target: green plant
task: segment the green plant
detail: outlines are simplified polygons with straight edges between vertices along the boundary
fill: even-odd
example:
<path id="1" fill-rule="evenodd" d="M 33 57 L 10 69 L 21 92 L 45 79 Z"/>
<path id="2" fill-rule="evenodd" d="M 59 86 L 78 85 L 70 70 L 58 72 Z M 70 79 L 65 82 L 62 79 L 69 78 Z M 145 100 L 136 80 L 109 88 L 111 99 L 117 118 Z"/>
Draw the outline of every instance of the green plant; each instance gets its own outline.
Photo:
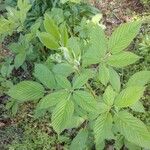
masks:
<path id="1" fill-rule="evenodd" d="M 137 21 L 123 24 L 118 27 L 108 39 L 106 36 L 102 28 L 98 25 L 91 22 L 87 23 L 88 31 L 88 35 L 86 39 L 78 37 L 69 34 L 65 23 L 57 24 L 56 20 L 51 17 L 47 12 L 44 17 L 44 28 L 37 32 L 37 35 L 42 44 L 47 47 L 47 50 L 50 50 L 50 55 L 45 62 L 35 63 L 33 76 L 35 80 L 25 80 L 12 87 L 8 92 L 9 96 L 19 103 L 34 101 L 38 102 L 35 111 L 35 116 L 44 115 L 47 110 L 51 113 L 51 125 L 57 134 L 59 139 L 60 134 L 66 129 L 75 128 L 82 128 L 73 140 L 69 149 L 75 149 L 77 146 L 84 150 L 88 146 L 87 142 L 88 136 L 91 130 L 94 138 L 95 147 L 99 150 L 104 148 L 105 144 L 104 143 L 106 139 L 109 140 L 114 139 L 116 142 L 116 149 L 120 149 L 124 145 L 131 145 L 135 147 L 138 146 L 145 148 L 149 148 L 150 133 L 144 123 L 132 115 L 128 110 L 132 109 L 135 111 L 142 105 L 139 100 L 142 96 L 145 89 L 145 85 L 148 83 L 150 75 L 150 71 L 144 71 L 138 72 L 131 77 L 124 87 L 121 87 L 120 77 L 116 70 L 117 69 L 124 67 L 133 63 L 141 58 L 137 55 L 127 51 L 123 51 L 132 41 L 140 30 L 141 22 Z M 95 90 L 89 83 L 94 80 L 96 82 L 101 82 L 106 87 L 103 95 L 95 94 Z M 120 135 L 122 137 L 120 143 L 118 139 Z"/>

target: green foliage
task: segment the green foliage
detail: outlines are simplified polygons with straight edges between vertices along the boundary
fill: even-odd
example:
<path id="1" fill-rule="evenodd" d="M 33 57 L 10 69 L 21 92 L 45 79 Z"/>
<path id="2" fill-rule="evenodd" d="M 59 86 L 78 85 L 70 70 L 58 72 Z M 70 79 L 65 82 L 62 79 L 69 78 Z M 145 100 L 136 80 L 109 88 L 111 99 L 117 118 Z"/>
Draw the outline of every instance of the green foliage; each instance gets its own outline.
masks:
<path id="1" fill-rule="evenodd" d="M 75 8 L 83 9 L 79 7 L 86 4 L 77 3 L 81 1 L 47 1 L 40 7 L 41 2 L 37 0 L 30 3 L 28 1 L 18 0 L 16 9 L 12 8 L 6 10 L 14 12 L 12 17 L 8 12 L 7 19 L 2 16 L 2 23 L 7 23 L 12 21 L 12 27 L 4 32 L 3 27 L 0 27 L 0 32 L 3 37 L 16 31 L 19 33 L 19 38 L 8 46 L 13 55 L 10 59 L 3 63 L 1 70 L 2 77 L 10 78 L 11 73 L 22 69 L 26 71 L 29 65 L 32 64 L 29 74 L 31 75 L 30 78 L 20 82 L 13 80 L 14 84 L 8 87 L 7 95 L 11 98 L 9 103 L 7 103 L 7 108 L 12 110 L 13 115 L 19 110 L 19 106 L 25 103 L 33 102 L 35 106 L 35 111 L 33 111 L 33 117 L 39 119 L 47 114 L 50 116 L 50 124 L 58 141 L 62 133 L 80 130 L 70 144 L 70 149 L 74 149 L 78 146 L 83 150 L 94 145 L 99 150 L 104 148 L 105 140 L 116 140 L 115 146 L 118 150 L 126 143 L 128 148 L 134 145 L 144 148 L 150 148 L 149 141 L 150 139 L 149 132 L 145 124 L 130 113 L 133 111 L 144 112 L 144 108 L 142 104 L 139 100 L 143 95 L 146 85 L 149 81 L 150 72 L 146 70 L 138 72 L 131 76 L 124 86 L 120 77 L 120 69 L 138 61 L 141 57 L 131 52 L 125 50 L 130 44 L 139 32 L 141 25 L 141 21 L 137 21 L 126 23 L 121 25 L 108 37 L 99 22 L 100 18 L 99 14 L 93 17 L 87 16 L 81 17 L 86 11 L 81 11 L 82 15 Z M 40 14 L 39 17 L 32 18 L 33 8 L 37 8 Z M 31 147 L 26 146 L 21 149 L 37 149 L 40 147 L 33 147 L 31 143 Z M 45 149 L 50 149 L 51 141 Z M 123 140 L 117 141 L 120 135 Z M 91 145 L 87 142 L 90 137 Z M 78 22 L 75 18 L 77 12 Z M 48 6 L 53 9 L 48 11 Z M 100 88 L 100 92 L 96 91 Z M 97 84 L 93 85 L 94 81 Z M 104 90 L 101 89 L 102 85 Z"/>

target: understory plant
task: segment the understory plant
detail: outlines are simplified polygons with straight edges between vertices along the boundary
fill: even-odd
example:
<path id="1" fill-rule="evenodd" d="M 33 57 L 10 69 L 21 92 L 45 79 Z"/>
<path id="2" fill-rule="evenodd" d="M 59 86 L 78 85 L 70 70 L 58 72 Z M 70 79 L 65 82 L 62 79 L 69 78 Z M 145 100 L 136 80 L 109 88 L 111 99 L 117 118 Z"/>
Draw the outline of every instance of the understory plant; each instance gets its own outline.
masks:
<path id="1" fill-rule="evenodd" d="M 83 18 L 81 24 L 75 25 L 78 28 L 72 27 L 70 29 L 69 25 L 65 19 L 61 21 L 56 19 L 52 12 L 54 9 L 52 11 L 48 11 L 44 14 L 44 18 L 32 26 L 31 32 L 21 35 L 17 43 L 12 43 L 9 48 L 14 52 L 14 58 L 11 62 L 11 65 L 17 69 L 26 67 L 24 63 L 28 62 L 32 63 L 34 60 L 34 65 L 31 80 L 25 80 L 11 86 L 7 93 L 10 98 L 9 108 L 16 111 L 19 107 L 18 106 L 26 102 L 33 102 L 37 104 L 33 113 L 35 118 L 39 119 L 47 113 L 51 116 L 51 126 L 59 139 L 60 135 L 68 131 L 76 129 L 77 133 L 70 144 L 69 149 L 74 150 L 78 147 L 82 150 L 88 149 L 92 149 L 93 145 L 98 150 L 104 149 L 106 141 L 115 141 L 114 144 L 115 149 L 119 150 L 125 146 L 130 149 L 138 149 L 143 148 L 148 149 L 150 146 L 150 134 L 145 124 L 139 119 L 133 116 L 132 112 L 135 111 L 144 113 L 144 108 L 140 100 L 144 93 L 146 86 L 150 79 L 150 72 L 146 70 L 140 71 L 131 76 L 126 84 L 122 84 L 120 77 L 120 70 L 125 67 L 141 59 L 141 57 L 127 50 L 127 48 L 134 39 L 140 30 L 142 21 L 136 21 L 122 24 L 113 31 L 112 35 L 108 37 L 105 33 L 103 26 L 99 24 L 100 14 L 91 19 Z M 40 54 L 36 57 L 34 57 L 38 53 Z M 3 73 L 6 71 L 0 71 Z"/>

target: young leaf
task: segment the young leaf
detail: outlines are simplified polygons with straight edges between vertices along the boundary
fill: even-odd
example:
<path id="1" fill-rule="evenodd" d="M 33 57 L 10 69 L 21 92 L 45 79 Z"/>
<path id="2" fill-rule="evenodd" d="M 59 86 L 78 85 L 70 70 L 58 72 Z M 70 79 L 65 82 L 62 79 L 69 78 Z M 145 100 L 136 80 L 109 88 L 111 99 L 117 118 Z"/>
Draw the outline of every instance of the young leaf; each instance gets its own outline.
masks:
<path id="1" fill-rule="evenodd" d="M 53 74 L 45 65 L 41 64 L 36 64 L 35 67 L 34 72 L 34 76 L 44 85 L 48 88 L 50 89 L 55 87 L 56 84 L 54 75 Z"/>
<path id="2" fill-rule="evenodd" d="M 69 99 L 65 99 L 63 100 L 59 103 L 57 105 L 52 114 L 52 125 L 55 131 L 59 134 L 66 128 L 69 122 L 72 117 L 74 110 L 74 106 L 73 102 Z"/>
<path id="3" fill-rule="evenodd" d="M 71 144 L 69 149 L 72 150 L 76 150 L 78 146 L 78 150 L 82 150 L 86 149 L 86 144 L 88 136 L 88 134 L 87 130 L 83 129 L 81 129 L 78 133 L 77 135 L 73 140 Z"/>
<path id="4" fill-rule="evenodd" d="M 100 82 L 101 81 L 102 84 L 106 86 L 109 81 L 109 70 L 106 66 L 106 65 L 103 64 L 99 66 L 98 78 Z"/>
<path id="5" fill-rule="evenodd" d="M 113 120 L 111 114 L 109 113 L 104 113 L 106 114 L 101 114 L 96 120 L 94 126 L 94 131 L 95 143 L 101 143 L 103 140 L 112 138 L 113 136 L 113 134 L 111 130 L 112 130 L 112 124 Z"/>
<path id="6" fill-rule="evenodd" d="M 145 87 L 133 86 L 135 87 L 128 87 L 120 92 L 120 94 L 116 97 L 115 102 L 115 106 L 120 107 L 127 107 L 135 104 L 142 96 L 145 89 Z"/>
<path id="7" fill-rule="evenodd" d="M 42 43 L 43 43 L 43 45 L 50 49 L 55 50 L 57 50 L 60 46 L 59 45 L 53 36 L 48 33 L 44 32 L 38 32 L 37 35 Z"/>
<path id="8" fill-rule="evenodd" d="M 48 33 L 54 37 L 55 37 L 55 39 L 59 40 L 60 39 L 60 35 L 58 26 L 57 26 L 52 18 L 47 14 L 45 14 L 44 19 L 44 25 L 45 29 Z"/>
<path id="9" fill-rule="evenodd" d="M 105 91 L 103 95 L 103 100 L 107 105 L 112 106 L 114 102 L 114 100 L 116 96 L 116 91 L 115 93 L 111 86 L 108 86 Z"/>
<path id="10" fill-rule="evenodd" d="M 57 86 L 64 89 L 64 88 L 69 89 L 71 88 L 71 84 L 67 78 L 61 75 L 55 75 L 55 78 L 57 82 Z"/>
<path id="11" fill-rule="evenodd" d="M 80 74 L 75 80 L 73 84 L 73 88 L 76 89 L 80 88 L 85 84 L 86 84 L 88 80 L 92 77 L 92 72 L 88 70 L 86 70 Z"/>
<path id="12" fill-rule="evenodd" d="M 113 89 L 117 91 L 118 93 L 120 91 L 120 87 L 121 85 L 120 81 L 120 77 L 116 71 L 111 67 L 109 69 L 109 76 L 110 84 L 112 85 Z"/>
<path id="13" fill-rule="evenodd" d="M 126 48 L 132 41 L 138 33 L 140 29 L 141 25 L 141 22 L 137 21 L 134 22 L 126 23 L 119 26 L 113 33 L 110 38 L 108 43 L 108 47 L 109 51 L 110 51 L 114 54 L 119 52 Z"/>
<path id="14" fill-rule="evenodd" d="M 96 111 L 97 107 L 97 104 L 93 96 L 89 93 L 85 91 L 74 91 L 73 96 L 73 98 L 76 104 L 78 105 L 84 110 L 88 112 L 91 112 Z"/>
<path id="15" fill-rule="evenodd" d="M 38 110 L 43 109 L 47 109 L 53 106 L 54 106 L 60 102 L 68 97 L 68 92 L 63 90 L 64 91 L 59 91 L 52 93 L 49 94 L 42 98 L 37 106 L 37 108 Z"/>
<path id="16" fill-rule="evenodd" d="M 24 101 L 35 100 L 39 99 L 44 96 L 44 89 L 42 85 L 36 82 L 32 81 L 23 81 L 14 86 L 8 91 L 8 95 L 13 98 L 19 100 L 17 101 L 22 101 L 20 102 Z"/>
<path id="17" fill-rule="evenodd" d="M 125 138 L 129 141 L 135 144 L 144 148 L 149 148 L 150 146 L 150 134 L 147 129 L 143 122 L 133 116 L 129 113 L 125 111 L 123 111 L 119 112 L 119 113 L 115 115 L 114 119 L 115 123 L 115 125 L 122 135 L 124 135 Z"/>
<path id="18" fill-rule="evenodd" d="M 117 68 L 121 68 L 134 63 L 138 60 L 139 60 L 140 57 L 130 52 L 120 52 L 120 53 L 112 55 L 109 57 L 108 56 L 107 62 L 109 65 Z"/>
<path id="19" fill-rule="evenodd" d="M 139 72 L 138 72 L 131 76 L 129 80 L 126 85 L 127 87 L 132 86 L 143 86 L 149 82 L 150 80 L 150 71 L 141 71 Z"/>

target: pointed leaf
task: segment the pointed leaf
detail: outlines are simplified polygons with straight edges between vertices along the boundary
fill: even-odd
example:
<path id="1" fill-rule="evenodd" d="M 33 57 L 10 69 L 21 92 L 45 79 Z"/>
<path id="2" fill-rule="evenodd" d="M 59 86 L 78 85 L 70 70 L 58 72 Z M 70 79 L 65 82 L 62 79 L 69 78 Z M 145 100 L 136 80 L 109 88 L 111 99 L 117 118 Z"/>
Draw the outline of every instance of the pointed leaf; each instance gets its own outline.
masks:
<path id="1" fill-rule="evenodd" d="M 120 53 L 112 55 L 109 57 L 108 56 L 107 62 L 108 64 L 114 67 L 121 68 L 134 63 L 138 60 L 139 60 L 140 57 L 130 52 L 120 52 Z"/>
<path id="2" fill-rule="evenodd" d="M 113 33 L 110 38 L 108 43 L 108 47 L 109 51 L 110 51 L 114 54 L 115 53 L 117 53 L 121 51 L 127 47 L 132 41 L 135 38 L 139 31 L 141 26 L 141 22 L 137 21 L 134 22 L 126 23 L 119 26 Z"/>
<path id="3" fill-rule="evenodd" d="M 65 99 L 63 100 L 59 103 L 57 105 L 52 114 L 52 125 L 55 131 L 59 134 L 66 128 L 69 122 L 72 117 L 74 110 L 74 106 L 73 102 L 69 99 Z"/>
<path id="4" fill-rule="evenodd" d="M 59 91 L 52 93 L 49 94 L 42 98 L 37 106 L 37 108 L 38 110 L 43 109 L 47 109 L 51 107 L 56 105 L 57 104 L 61 101 L 67 98 L 68 96 L 68 92 L 63 90 L 64 91 Z"/>
<path id="5" fill-rule="evenodd" d="M 85 150 L 86 146 L 87 138 L 88 138 L 88 134 L 87 130 L 83 129 L 81 129 L 73 140 L 70 146 L 69 150 L 76 150 L 78 146 L 78 150 Z"/>
<path id="6" fill-rule="evenodd" d="M 44 19 L 44 25 L 45 29 L 47 32 L 58 40 L 60 39 L 60 35 L 58 26 L 56 25 L 54 21 L 50 16 L 51 15 L 45 14 Z"/>
<path id="7" fill-rule="evenodd" d="M 115 106 L 120 107 L 127 107 L 135 104 L 142 96 L 145 89 L 145 87 L 141 87 L 136 86 L 132 87 L 129 87 L 121 91 L 119 95 L 116 97 L 115 102 Z"/>
<path id="8" fill-rule="evenodd" d="M 92 76 L 92 72 L 89 70 L 84 70 L 86 71 L 82 72 L 81 73 L 75 80 L 73 84 L 73 88 L 76 89 L 80 88 L 87 83 L 87 82 Z"/>
<path id="9" fill-rule="evenodd" d="M 80 107 L 86 111 L 90 112 L 95 111 L 96 111 L 97 107 L 97 104 L 93 96 L 89 93 L 85 91 L 74 91 L 73 96 L 73 98 L 76 104 L 80 106 Z"/>
<path id="10" fill-rule="evenodd" d="M 118 93 L 120 90 L 121 85 L 120 81 L 120 77 L 116 71 L 112 68 L 110 66 L 109 71 L 109 75 L 110 79 L 109 77 L 110 83 L 112 85 L 113 89 L 117 91 Z"/>
<path id="11" fill-rule="evenodd" d="M 35 100 L 39 99 L 44 96 L 44 89 L 42 85 L 36 82 L 32 81 L 23 81 L 19 83 L 18 84 L 13 86 L 8 92 L 8 95 L 13 98 L 18 100 L 19 101 L 24 101 Z"/>
<path id="12" fill-rule="evenodd" d="M 112 117 L 110 113 L 104 113 L 106 114 L 101 114 L 96 120 L 94 126 L 94 131 L 95 143 L 101 143 L 103 140 L 111 138 L 113 135 L 111 129 L 112 131 L 112 121 L 113 121 Z"/>
<path id="13" fill-rule="evenodd" d="M 71 84 L 67 78 L 61 75 L 55 75 L 56 80 L 57 82 L 57 86 L 64 89 L 65 88 L 66 89 L 70 89 L 71 88 Z"/>
<path id="14" fill-rule="evenodd" d="M 115 125 L 122 135 L 124 135 L 125 138 L 129 141 L 135 144 L 144 148 L 149 148 L 150 146 L 150 134 L 147 129 L 143 122 L 133 116 L 129 113 L 125 111 L 123 111 L 119 112 L 119 113 L 115 115 L 114 119 L 115 123 Z"/>
<path id="15" fill-rule="evenodd" d="M 100 80 L 102 84 L 106 86 L 109 81 L 109 69 L 105 66 L 107 65 L 100 65 L 99 68 L 98 76 L 99 82 Z"/>
<path id="16" fill-rule="evenodd" d="M 40 82 L 48 88 L 50 89 L 55 87 L 56 84 L 55 79 L 53 74 L 45 65 L 41 64 L 36 64 L 35 66 L 34 75 Z"/>
<path id="17" fill-rule="evenodd" d="M 145 109 L 142 103 L 143 102 L 138 101 L 133 105 L 129 107 L 134 111 L 144 113 L 145 111 Z"/>
<path id="18" fill-rule="evenodd" d="M 60 46 L 59 45 L 53 36 L 45 32 L 40 32 L 37 34 L 40 40 L 43 44 L 45 46 L 50 49 L 55 50 L 57 50 Z"/>
<path id="19" fill-rule="evenodd" d="M 116 91 L 115 93 L 111 86 L 108 86 L 105 91 L 103 95 L 103 100 L 107 105 L 112 106 L 114 102 L 114 100 L 116 96 Z"/>
<path id="20" fill-rule="evenodd" d="M 127 87 L 132 86 L 143 86 L 149 82 L 150 80 L 150 71 L 141 71 L 139 72 L 138 72 L 131 76 L 129 80 L 126 85 Z"/>

